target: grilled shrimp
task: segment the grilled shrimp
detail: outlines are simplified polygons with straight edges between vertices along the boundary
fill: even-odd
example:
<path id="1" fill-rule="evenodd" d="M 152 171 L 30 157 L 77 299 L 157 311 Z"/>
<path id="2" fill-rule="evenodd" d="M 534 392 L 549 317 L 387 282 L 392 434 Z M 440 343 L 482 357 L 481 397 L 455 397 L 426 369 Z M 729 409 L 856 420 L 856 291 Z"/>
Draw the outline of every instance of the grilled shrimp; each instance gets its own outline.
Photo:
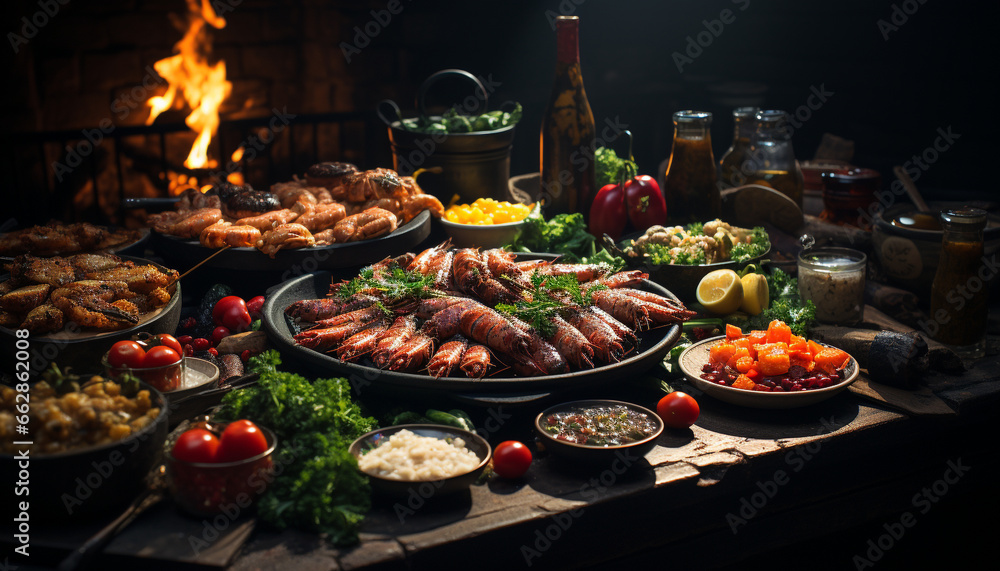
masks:
<path id="1" fill-rule="evenodd" d="M 373 303 L 364 307 L 335 315 L 329 318 L 317 321 L 316 325 L 324 328 L 337 326 L 346 323 L 367 323 L 384 316 L 386 312 L 381 305 Z"/>
<path id="2" fill-rule="evenodd" d="M 667 324 L 685 321 L 696 314 L 681 306 L 667 306 L 643 300 L 618 290 L 609 289 L 593 292 L 592 299 L 594 304 L 604 310 L 612 316 L 635 329 L 640 329 Z"/>
<path id="3" fill-rule="evenodd" d="M 596 356 L 604 363 L 618 362 L 624 354 L 623 340 L 620 335 L 616 333 L 614 329 L 595 315 L 585 309 L 575 309 L 569 311 L 566 318 L 569 323 L 583 334 L 594 348 Z"/>
<path id="4" fill-rule="evenodd" d="M 427 369 L 430 375 L 436 378 L 450 375 L 451 371 L 460 363 L 465 352 L 468 346 L 468 340 L 460 335 L 456 335 L 439 347 L 432 357 L 428 364 Z"/>
<path id="5" fill-rule="evenodd" d="M 538 266 L 537 271 L 542 274 L 554 276 L 567 275 L 574 275 L 580 283 L 589 282 L 593 281 L 606 275 L 611 270 L 609 266 L 602 264 L 547 264 Z"/>
<path id="6" fill-rule="evenodd" d="M 390 327 L 381 334 L 376 341 L 376 345 L 371 359 L 378 368 L 385 368 L 396 351 L 417 332 L 417 318 L 411 314 L 397 317 Z"/>
<path id="7" fill-rule="evenodd" d="M 434 339 L 422 332 L 419 331 L 402 344 L 390 357 L 387 368 L 390 370 L 402 372 L 412 372 L 417 370 L 427 362 L 433 352 L 434 346 Z"/>
<path id="8" fill-rule="evenodd" d="M 488 348 L 480 344 L 470 344 L 465 351 L 459 365 L 459 369 L 465 373 L 467 377 L 475 379 L 482 379 L 491 366 L 491 354 Z"/>
<path id="9" fill-rule="evenodd" d="M 310 322 L 316 322 L 334 317 L 340 314 L 371 306 L 378 300 L 372 296 L 357 296 L 346 302 L 334 297 L 306 300 L 300 300 L 292 303 L 285 309 L 285 313 L 291 317 Z"/>
<path id="10" fill-rule="evenodd" d="M 345 361 L 354 361 L 374 350 L 377 340 L 388 328 L 388 320 L 379 320 L 345 340 L 337 349 L 338 358 Z"/>
<path id="11" fill-rule="evenodd" d="M 527 323 L 510 316 L 509 321 L 516 327 L 528 335 L 528 349 L 530 357 L 526 359 L 518 355 L 512 355 L 515 369 L 522 373 L 526 373 L 531 370 L 536 370 L 536 374 L 549 375 L 569 372 L 569 367 L 567 361 L 560 353 L 557 348 L 545 340 L 532 328 Z"/>
<path id="12" fill-rule="evenodd" d="M 612 288 L 622 288 L 637 285 L 650 276 L 648 274 L 639 270 L 629 270 L 598 278 L 593 283 L 603 285 Z"/>
<path id="13" fill-rule="evenodd" d="M 434 265 L 439 258 L 450 251 L 450 239 L 441 244 L 427 249 L 417 254 L 406 268 L 408 270 L 415 271 L 423 275 L 428 275 Z"/>
<path id="14" fill-rule="evenodd" d="M 551 320 L 555 327 L 555 331 L 547 340 L 554 345 L 560 354 L 568 361 L 578 368 L 593 368 L 594 347 L 582 333 L 561 317 L 557 315 Z"/>
<path id="15" fill-rule="evenodd" d="M 307 330 L 295 335 L 294 339 L 297 344 L 309 348 L 317 350 L 329 350 L 335 348 L 344 341 L 344 340 L 367 327 L 369 323 L 358 321 L 349 321 L 332 326 Z"/>

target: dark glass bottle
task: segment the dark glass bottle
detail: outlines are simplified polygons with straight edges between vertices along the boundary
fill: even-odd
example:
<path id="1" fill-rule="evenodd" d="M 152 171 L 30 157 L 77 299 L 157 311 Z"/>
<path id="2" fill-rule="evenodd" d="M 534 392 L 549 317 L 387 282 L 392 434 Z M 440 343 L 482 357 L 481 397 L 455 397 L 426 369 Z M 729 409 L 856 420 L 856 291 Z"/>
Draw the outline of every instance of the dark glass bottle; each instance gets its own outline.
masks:
<path id="1" fill-rule="evenodd" d="M 671 153 L 665 176 L 663 192 L 667 205 L 668 220 L 676 224 L 685 224 L 691 222 L 707 222 L 721 216 L 721 197 L 717 183 L 716 166 L 710 136 L 712 113 L 686 110 L 673 113 L 675 131 Z"/>
<path id="2" fill-rule="evenodd" d="M 951 347 L 962 357 L 979 358 L 985 355 L 986 337 L 988 314 L 988 285 L 981 276 L 984 254 L 984 230 L 987 218 L 986 211 L 970 207 L 942 212 L 941 217 L 943 229 L 942 247 L 939 262 L 932 285 L 930 301 L 930 321 L 928 331 L 934 339 Z"/>
<path id="3" fill-rule="evenodd" d="M 539 197 L 543 202 L 546 215 L 581 212 L 586 218 L 596 192 L 595 169 L 591 154 L 595 147 L 595 121 L 584 88 L 580 64 L 578 36 L 580 20 L 575 16 L 559 16 L 556 21 L 557 41 L 557 58 L 553 88 L 543 119 L 540 136 L 540 167 L 541 185 Z"/>
<path id="4" fill-rule="evenodd" d="M 741 107 L 733 110 L 734 132 L 732 144 L 725 152 L 719 162 L 718 185 L 720 189 L 726 189 L 741 186 L 745 183 L 747 176 L 743 170 L 743 166 L 746 160 L 755 127 L 755 115 L 759 108 L 755 107 Z"/>

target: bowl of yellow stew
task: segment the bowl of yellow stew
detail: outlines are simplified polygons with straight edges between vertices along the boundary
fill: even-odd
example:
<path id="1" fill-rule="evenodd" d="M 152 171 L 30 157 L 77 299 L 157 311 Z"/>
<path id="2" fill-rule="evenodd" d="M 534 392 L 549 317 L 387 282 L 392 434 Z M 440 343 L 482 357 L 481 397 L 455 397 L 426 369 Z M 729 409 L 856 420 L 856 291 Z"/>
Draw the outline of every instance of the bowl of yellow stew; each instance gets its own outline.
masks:
<path id="1" fill-rule="evenodd" d="M 488 198 L 481 198 L 467 204 L 458 204 L 453 201 L 446 210 L 440 221 L 456 247 L 468 247 L 491 248 L 500 247 L 513 241 L 519 236 L 525 220 L 537 207 L 537 203 L 533 204 L 512 203 Z"/>

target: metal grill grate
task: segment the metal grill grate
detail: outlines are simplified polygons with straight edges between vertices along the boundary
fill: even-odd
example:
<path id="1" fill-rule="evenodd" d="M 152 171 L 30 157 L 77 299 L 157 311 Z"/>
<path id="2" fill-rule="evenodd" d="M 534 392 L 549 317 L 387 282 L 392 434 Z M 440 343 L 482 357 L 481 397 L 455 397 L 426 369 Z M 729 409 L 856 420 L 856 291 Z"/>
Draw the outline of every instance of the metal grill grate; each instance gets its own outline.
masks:
<path id="1" fill-rule="evenodd" d="M 7 154 L 9 165 L 5 176 L 14 216 L 26 221 L 38 222 L 54 218 L 110 223 L 123 221 L 128 202 L 126 176 L 128 167 L 122 161 L 133 151 L 125 141 L 133 137 L 153 137 L 156 141 L 157 153 L 135 157 L 145 163 L 144 173 L 165 191 L 167 172 L 190 175 L 202 180 L 215 171 L 225 171 L 225 165 L 236 149 L 274 125 L 275 115 L 263 117 L 222 121 L 212 143 L 212 155 L 221 163 L 217 169 L 193 170 L 172 162 L 168 152 L 170 138 L 181 133 L 190 134 L 191 130 L 183 123 L 115 127 L 104 133 L 97 128 L 89 129 L 20 133 L 13 136 L 18 144 L 12 153 Z M 356 112 L 294 115 L 252 159 L 244 158 L 238 163 L 243 171 L 252 166 L 262 187 L 303 172 L 309 165 L 326 160 L 350 160 L 361 167 L 384 160 L 388 154 L 383 125 L 376 120 L 374 113 Z M 84 210 L 74 204 L 74 194 L 89 183 L 94 198 Z M 336 140 L 337 157 L 322 155 L 320 139 Z M 110 193 L 117 197 L 117 205 L 111 214 L 100 205 L 99 197 Z M 80 159 L 73 167 L 64 161 L 72 158 L 74 148 L 90 152 L 76 154 Z M 112 164 L 116 175 L 110 191 L 106 170 Z M 274 150 L 278 144 L 288 148 L 276 158 Z M 101 134 L 100 140 L 93 144 L 95 132 Z"/>

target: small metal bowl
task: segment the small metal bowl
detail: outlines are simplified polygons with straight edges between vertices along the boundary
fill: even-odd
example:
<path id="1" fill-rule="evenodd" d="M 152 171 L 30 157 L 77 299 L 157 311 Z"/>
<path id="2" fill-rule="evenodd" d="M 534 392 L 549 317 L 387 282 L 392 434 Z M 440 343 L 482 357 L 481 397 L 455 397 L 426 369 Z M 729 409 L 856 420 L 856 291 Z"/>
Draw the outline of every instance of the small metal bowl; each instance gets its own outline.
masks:
<path id="1" fill-rule="evenodd" d="M 479 477 L 490 461 L 492 454 L 492 448 L 484 438 L 472 432 L 449 426 L 428 424 L 410 424 L 381 428 L 362 435 L 351 444 L 349 451 L 356 459 L 360 459 L 362 455 L 386 442 L 390 436 L 404 429 L 411 431 L 417 435 L 441 439 L 452 438 L 460 438 L 464 440 L 466 448 L 476 454 L 480 461 L 475 468 L 468 472 L 443 479 L 427 480 L 397 480 L 374 475 L 363 472 L 369 478 L 373 492 L 394 497 L 407 496 L 414 492 L 425 498 L 448 495 L 468 489 Z"/>
<path id="2" fill-rule="evenodd" d="M 535 430 L 539 434 L 541 443 L 547 451 L 554 455 L 570 461 L 592 463 L 611 463 L 623 457 L 642 457 L 654 447 L 657 439 L 664 430 L 663 420 L 653 411 L 638 405 L 622 401 L 601 399 L 568 402 L 555 405 L 543 411 L 536 416 L 534 423 Z M 652 419 L 656 427 L 652 434 L 640 440 L 625 444 L 608 446 L 581 444 L 558 439 L 544 429 L 543 420 L 551 414 L 592 407 L 622 405 L 632 410 L 646 415 Z"/>

